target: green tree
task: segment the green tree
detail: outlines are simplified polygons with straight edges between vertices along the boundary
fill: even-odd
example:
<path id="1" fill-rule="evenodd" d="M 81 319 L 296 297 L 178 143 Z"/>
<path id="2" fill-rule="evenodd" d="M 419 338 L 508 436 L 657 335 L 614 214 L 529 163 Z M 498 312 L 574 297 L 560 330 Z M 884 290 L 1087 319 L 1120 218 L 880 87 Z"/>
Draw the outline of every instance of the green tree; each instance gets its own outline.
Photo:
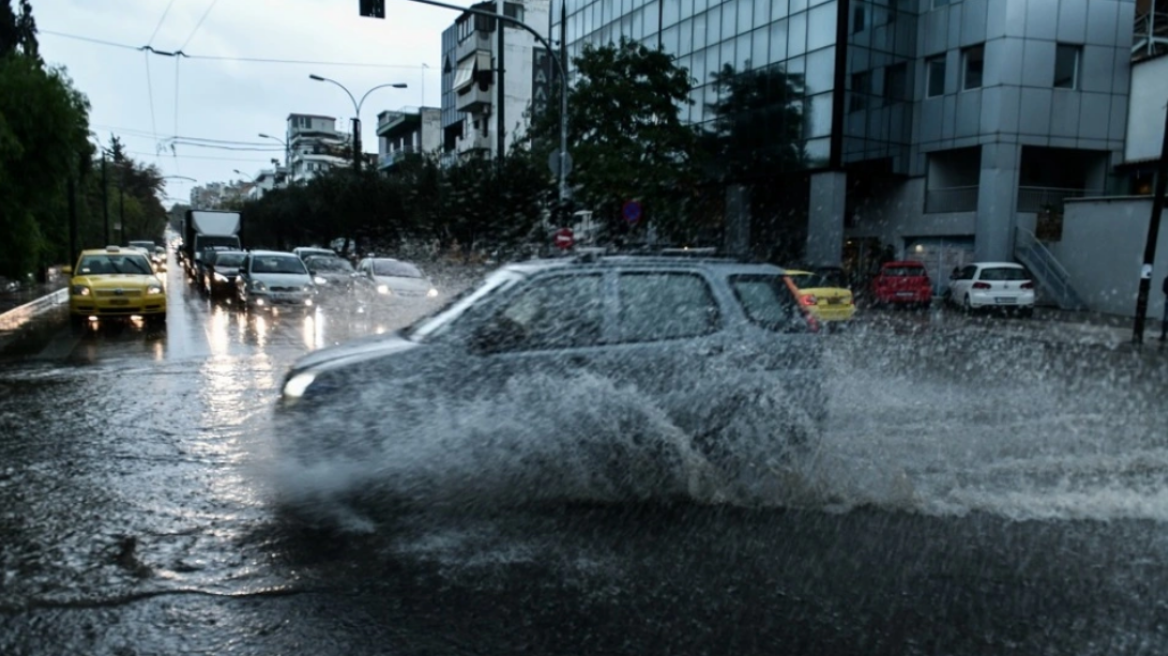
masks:
<path id="1" fill-rule="evenodd" d="M 44 67 L 36 53 L 35 28 L 27 2 L 22 2 L 19 17 L 6 2 L 0 12 L 0 208 L 0 275 L 20 276 L 38 269 L 49 263 L 69 260 L 68 202 L 65 196 L 70 176 L 76 180 L 89 169 L 87 163 L 92 150 L 88 142 L 88 102 L 73 86 L 63 69 Z"/>
<path id="2" fill-rule="evenodd" d="M 698 179 L 694 156 L 697 144 L 696 131 L 681 120 L 679 108 L 689 103 L 692 80 L 687 69 L 676 66 L 669 54 L 624 38 L 619 43 L 602 46 L 586 45 L 581 55 L 572 61 L 579 78 L 569 90 L 568 109 L 569 150 L 574 163 L 570 178 L 577 207 L 593 211 L 593 219 L 606 222 L 612 236 L 628 231 L 620 210 L 625 201 L 638 200 L 644 209 L 645 222 L 655 225 L 661 235 L 677 236 L 687 231 L 690 193 Z M 559 143 L 559 113 L 553 108 L 534 118 L 531 134 L 537 152 L 545 154 Z"/>
<path id="3" fill-rule="evenodd" d="M 751 233 L 757 256 L 787 263 L 801 259 L 806 236 L 806 182 L 801 173 L 810 166 L 803 142 L 805 86 L 802 74 L 788 74 L 781 65 L 738 72 L 729 64 L 711 75 L 720 100 L 709 105 L 715 115 L 712 128 L 701 135 L 702 165 L 709 195 L 721 197 L 728 185 L 745 185 L 750 195 Z"/>

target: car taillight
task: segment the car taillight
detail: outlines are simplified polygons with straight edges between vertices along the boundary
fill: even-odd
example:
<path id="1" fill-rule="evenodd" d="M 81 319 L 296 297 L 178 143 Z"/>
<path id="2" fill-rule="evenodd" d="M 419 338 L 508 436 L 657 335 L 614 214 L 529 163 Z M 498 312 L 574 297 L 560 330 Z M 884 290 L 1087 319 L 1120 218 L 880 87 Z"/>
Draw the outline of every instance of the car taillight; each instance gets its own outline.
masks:
<path id="1" fill-rule="evenodd" d="M 800 297 L 800 301 L 803 305 L 808 306 L 813 306 L 817 305 L 817 300 L 814 295 L 808 294 Z"/>
<path id="2" fill-rule="evenodd" d="M 972 286 L 973 289 L 981 289 L 986 290 L 991 289 L 991 285 L 989 283 L 981 282 L 975 282 Z"/>
<path id="3" fill-rule="evenodd" d="M 1027 281 L 1021 285 L 1021 289 L 1033 289 L 1034 285 L 1032 281 Z"/>

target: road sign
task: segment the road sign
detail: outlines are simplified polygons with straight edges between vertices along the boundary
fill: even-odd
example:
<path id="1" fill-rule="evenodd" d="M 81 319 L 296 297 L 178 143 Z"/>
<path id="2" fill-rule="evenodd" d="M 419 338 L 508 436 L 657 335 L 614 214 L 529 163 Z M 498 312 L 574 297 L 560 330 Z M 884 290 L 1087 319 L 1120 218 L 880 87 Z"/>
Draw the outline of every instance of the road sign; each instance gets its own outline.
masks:
<path id="1" fill-rule="evenodd" d="M 565 227 L 556 231 L 553 238 L 555 246 L 563 250 L 570 249 L 574 244 L 574 232 L 569 228 Z"/>
<path id="2" fill-rule="evenodd" d="M 642 215 L 642 205 L 637 201 L 626 201 L 622 207 L 622 214 L 627 222 L 630 224 L 634 224 L 638 222 Z"/>
<path id="3" fill-rule="evenodd" d="M 553 176 L 560 176 L 560 152 L 557 148 L 549 155 L 548 164 Z M 565 176 L 571 172 L 573 165 L 572 159 L 569 152 L 563 158 Z"/>

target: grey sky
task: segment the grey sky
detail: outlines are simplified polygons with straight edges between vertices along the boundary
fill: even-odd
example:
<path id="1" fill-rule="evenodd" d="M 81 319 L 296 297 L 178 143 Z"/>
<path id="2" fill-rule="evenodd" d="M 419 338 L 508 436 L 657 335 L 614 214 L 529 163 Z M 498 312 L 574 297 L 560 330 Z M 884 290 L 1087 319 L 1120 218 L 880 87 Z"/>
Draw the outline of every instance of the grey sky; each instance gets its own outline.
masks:
<path id="1" fill-rule="evenodd" d="M 343 83 L 358 98 L 377 84 L 405 82 L 409 88 L 375 90 L 362 107 L 364 150 L 376 151 L 376 114 L 387 109 L 440 104 L 440 34 L 457 16 L 457 12 L 401 0 L 386 0 L 386 20 L 359 17 L 357 0 L 118 0 L 32 0 L 43 58 L 50 64 L 65 66 L 76 87 L 90 99 L 92 128 L 107 146 L 110 133 L 119 134 L 135 159 L 156 164 L 164 174 L 195 177 L 200 183 L 240 179 L 234 168 L 251 175 L 283 155 L 281 144 L 258 138 L 260 132 L 283 138 L 287 114 L 297 112 L 336 116 L 339 128 L 346 129 L 354 107 L 345 92 L 333 85 L 308 79 L 311 72 Z M 229 60 L 177 59 L 52 34 L 61 33 L 136 47 L 149 44 L 156 49 L 205 57 L 250 58 L 375 64 L 379 67 L 267 63 Z M 271 152 L 234 151 L 178 145 L 175 154 L 158 149 L 173 135 L 264 144 Z M 194 182 L 168 179 L 166 194 L 185 201 Z M 445 0 L 451 4 L 470 5 L 471 0 Z"/>

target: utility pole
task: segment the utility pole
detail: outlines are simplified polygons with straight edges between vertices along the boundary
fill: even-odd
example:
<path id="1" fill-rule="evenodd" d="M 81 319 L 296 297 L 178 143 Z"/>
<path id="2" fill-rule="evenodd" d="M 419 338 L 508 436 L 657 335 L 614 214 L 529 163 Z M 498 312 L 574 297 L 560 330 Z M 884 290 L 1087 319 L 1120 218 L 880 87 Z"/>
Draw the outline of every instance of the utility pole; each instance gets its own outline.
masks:
<path id="1" fill-rule="evenodd" d="M 353 148 L 353 169 L 356 173 L 360 173 L 361 169 L 361 155 L 362 151 L 361 138 L 361 126 L 359 117 L 355 116 L 352 120 Z"/>
<path id="2" fill-rule="evenodd" d="M 108 207 L 107 161 L 106 154 L 103 148 L 102 153 L 101 173 L 102 195 L 102 207 L 104 231 L 104 240 L 103 245 L 107 246 L 110 245 L 110 229 Z"/>
<path id="3" fill-rule="evenodd" d="M 121 170 L 119 177 L 119 210 L 120 232 L 120 238 L 119 245 L 126 243 L 125 232 L 126 228 L 125 224 L 124 205 L 125 164 L 124 160 L 120 165 Z"/>
<path id="4" fill-rule="evenodd" d="M 504 60 L 505 38 L 505 24 L 502 19 L 505 15 L 505 0 L 496 0 L 496 8 L 499 19 L 494 21 L 497 32 L 496 80 L 497 88 L 496 100 L 497 124 L 497 147 L 496 164 L 501 167 L 505 154 L 505 67 Z"/>
<path id="5" fill-rule="evenodd" d="M 1168 107 L 1166 107 L 1164 132 L 1160 158 L 1158 163 L 1153 201 L 1138 289 L 1133 338 L 1135 344 L 1142 344 L 1151 285 L 1154 260 L 1157 248 L 1160 224 L 1165 202 L 1165 195 L 1168 190 Z"/>

